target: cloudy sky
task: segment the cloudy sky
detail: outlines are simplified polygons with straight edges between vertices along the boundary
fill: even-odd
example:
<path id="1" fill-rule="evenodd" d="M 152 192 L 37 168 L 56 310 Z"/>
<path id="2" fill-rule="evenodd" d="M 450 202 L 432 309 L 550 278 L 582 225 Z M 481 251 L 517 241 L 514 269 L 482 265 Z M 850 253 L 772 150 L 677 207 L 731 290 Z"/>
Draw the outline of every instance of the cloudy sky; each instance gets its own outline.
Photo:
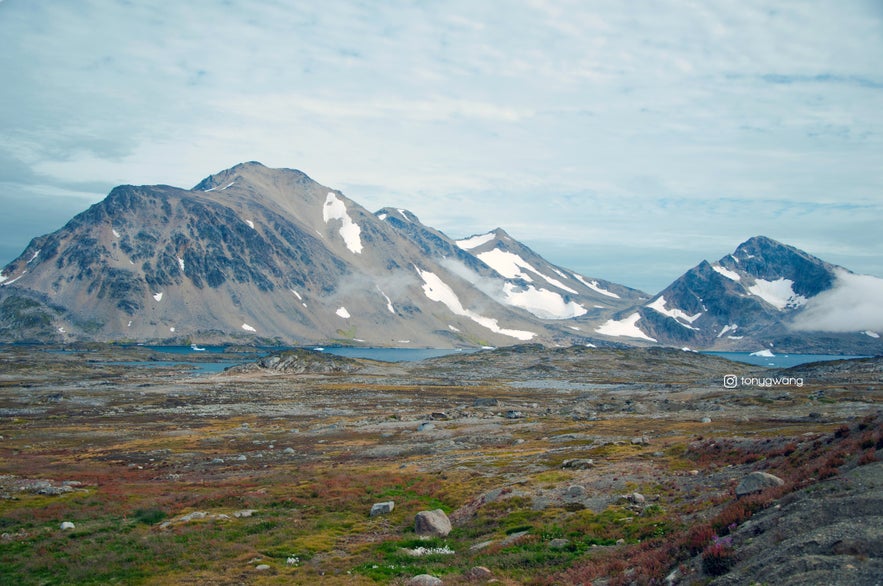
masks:
<path id="1" fill-rule="evenodd" d="M 243 161 L 258 160 L 269 166 L 297 168 L 372 210 L 388 205 L 408 209 L 455 239 L 501 226 L 555 264 L 653 292 L 703 259 L 718 259 L 752 235 L 765 234 L 861 273 L 883 275 L 883 3 L 879 0 L 783 1 L 460 0 L 442 1 L 224 1 L 0 0 L 0 267 L 19 255 L 31 237 L 55 230 L 118 184 L 168 184 L 190 188 L 208 175 Z"/>

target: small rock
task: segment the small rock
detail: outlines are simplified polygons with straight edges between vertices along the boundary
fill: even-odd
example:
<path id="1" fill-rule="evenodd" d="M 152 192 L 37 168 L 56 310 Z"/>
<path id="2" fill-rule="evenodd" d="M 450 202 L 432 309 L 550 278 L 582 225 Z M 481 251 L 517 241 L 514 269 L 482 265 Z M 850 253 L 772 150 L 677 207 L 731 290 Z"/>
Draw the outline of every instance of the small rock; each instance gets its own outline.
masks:
<path id="1" fill-rule="evenodd" d="M 71 530 L 75 529 L 75 525 L 74 523 L 65 521 L 60 524 L 60 529 L 63 530 Z"/>
<path id="2" fill-rule="evenodd" d="M 508 419 L 519 419 L 524 417 L 523 413 L 521 411 L 513 410 L 509 410 L 505 413 L 505 417 Z"/>
<path id="3" fill-rule="evenodd" d="M 492 572 L 486 567 L 482 566 L 475 566 L 465 573 L 465 577 L 469 580 L 474 581 L 479 581 L 481 580 L 486 581 L 492 578 L 493 576 Z"/>
<path id="4" fill-rule="evenodd" d="M 235 458 L 236 461 L 245 461 L 247 460 L 247 456 L 243 455 L 240 455 Z"/>
<path id="5" fill-rule="evenodd" d="M 473 401 L 473 406 L 478 407 L 491 407 L 499 405 L 499 400 L 495 398 L 478 398 Z"/>
<path id="6" fill-rule="evenodd" d="M 632 445 L 649 445 L 650 443 L 650 439 L 646 436 L 642 436 L 638 437 L 635 437 L 630 440 Z"/>
<path id="7" fill-rule="evenodd" d="M 737 496 L 739 497 L 762 491 L 767 488 L 784 485 L 784 480 L 774 475 L 765 472 L 755 471 L 742 478 L 735 490 Z"/>
<path id="8" fill-rule="evenodd" d="M 494 543 L 494 540 L 489 540 L 474 544 L 474 545 L 470 546 L 469 551 L 479 551 L 488 547 Z"/>
<path id="9" fill-rule="evenodd" d="M 443 584 L 442 580 L 436 577 L 426 574 L 422 574 L 413 577 L 406 582 L 406 586 L 439 586 Z"/>
<path id="10" fill-rule="evenodd" d="M 370 516 L 372 517 L 380 515 L 387 514 L 393 511 L 394 507 L 394 501 L 388 501 L 386 502 L 381 502 L 373 504 L 370 512 Z"/>
<path id="11" fill-rule="evenodd" d="M 591 459 L 571 459 L 565 460 L 562 464 L 562 468 L 577 469 L 586 469 L 594 467 L 594 461 Z"/>
<path id="12" fill-rule="evenodd" d="M 704 417 L 701 419 L 701 423 L 711 423 L 712 419 L 708 417 Z"/>
<path id="13" fill-rule="evenodd" d="M 248 509 L 244 510 L 240 510 L 233 513 L 233 516 L 237 518 L 243 518 L 252 517 L 256 510 Z"/>
<path id="14" fill-rule="evenodd" d="M 584 487 L 580 485 L 572 485 L 567 488 L 565 495 L 570 498 L 578 498 L 584 496 L 586 491 Z"/>
<path id="15" fill-rule="evenodd" d="M 295 450 L 294 449 L 290 447 L 286 447 L 283 451 L 283 453 L 288 454 L 294 454 L 295 452 Z"/>
<path id="16" fill-rule="evenodd" d="M 645 497 L 641 493 L 635 492 L 628 495 L 627 498 L 631 503 L 638 504 L 643 504 L 645 501 Z"/>
<path id="17" fill-rule="evenodd" d="M 430 419 L 435 420 L 449 420 L 450 418 L 446 413 L 442 412 L 434 412 L 430 414 Z"/>
<path id="18" fill-rule="evenodd" d="M 565 548 L 570 545 L 570 540 L 561 538 L 557 538 L 553 539 L 549 542 L 549 547 L 552 549 L 561 549 Z"/>
<path id="19" fill-rule="evenodd" d="M 443 537 L 447 536 L 450 532 L 452 528 L 450 521 L 445 513 L 440 509 L 429 511 L 422 511 L 417 514 L 415 518 L 415 532 L 419 535 L 427 535 Z"/>
<path id="20" fill-rule="evenodd" d="M 625 540 L 621 538 L 615 542 L 617 546 L 618 545 L 622 545 L 625 544 Z"/>
<path id="21" fill-rule="evenodd" d="M 418 431 L 429 431 L 435 429 L 435 424 L 430 422 L 423 422 L 417 427 Z"/>
<path id="22" fill-rule="evenodd" d="M 699 471 L 695 469 L 691 470 L 690 469 L 689 474 L 692 476 L 697 476 L 699 475 Z"/>
<path id="23" fill-rule="evenodd" d="M 257 571 L 265 571 L 270 570 L 270 566 L 266 564 L 260 564 L 255 567 L 256 572 Z"/>

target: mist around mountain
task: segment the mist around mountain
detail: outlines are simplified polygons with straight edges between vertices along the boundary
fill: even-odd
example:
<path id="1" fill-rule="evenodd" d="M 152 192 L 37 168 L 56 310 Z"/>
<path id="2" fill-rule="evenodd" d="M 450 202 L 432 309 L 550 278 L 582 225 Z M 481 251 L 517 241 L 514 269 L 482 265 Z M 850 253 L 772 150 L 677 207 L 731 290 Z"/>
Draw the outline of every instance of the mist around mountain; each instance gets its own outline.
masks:
<path id="1" fill-rule="evenodd" d="M 372 213 L 337 190 L 322 186 L 298 170 L 269 168 L 250 161 L 208 177 L 189 190 L 168 186 L 120 186 L 54 233 L 34 238 L 20 256 L 0 271 L 0 340 L 43 342 L 89 341 L 167 343 L 349 344 L 422 347 L 499 346 L 533 341 L 548 345 L 667 345 L 723 349 L 795 348 L 807 351 L 880 352 L 881 319 L 876 305 L 883 279 L 855 274 L 765 237 L 753 237 L 716 263 L 702 262 L 654 296 L 596 277 L 585 276 L 550 263 L 500 228 L 457 241 L 422 223 L 412 211 L 388 207 Z"/>

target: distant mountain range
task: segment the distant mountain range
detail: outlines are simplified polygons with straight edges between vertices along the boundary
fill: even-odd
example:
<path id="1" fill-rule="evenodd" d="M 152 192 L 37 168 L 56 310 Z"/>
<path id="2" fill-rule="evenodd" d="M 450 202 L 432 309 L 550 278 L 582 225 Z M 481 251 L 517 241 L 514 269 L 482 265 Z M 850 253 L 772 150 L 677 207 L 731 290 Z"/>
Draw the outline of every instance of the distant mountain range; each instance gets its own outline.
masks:
<path id="1" fill-rule="evenodd" d="M 850 297 L 879 290 L 882 279 L 855 274 L 765 237 L 753 237 L 716 263 L 701 262 L 655 296 L 553 265 L 500 229 L 458 241 L 420 222 L 411 211 L 387 207 L 373 214 L 339 192 L 319 184 L 298 170 L 269 168 L 252 161 L 212 175 L 190 190 L 167 186 L 121 186 L 54 233 L 34 238 L 19 258 L 0 270 L 0 342 L 66 342 L 78 340 L 161 343 L 353 344 L 387 346 L 499 346 L 531 341 L 547 344 L 654 344 L 723 349 L 881 353 L 883 346 L 876 331 L 858 321 L 843 329 L 824 308 L 846 290 Z"/>

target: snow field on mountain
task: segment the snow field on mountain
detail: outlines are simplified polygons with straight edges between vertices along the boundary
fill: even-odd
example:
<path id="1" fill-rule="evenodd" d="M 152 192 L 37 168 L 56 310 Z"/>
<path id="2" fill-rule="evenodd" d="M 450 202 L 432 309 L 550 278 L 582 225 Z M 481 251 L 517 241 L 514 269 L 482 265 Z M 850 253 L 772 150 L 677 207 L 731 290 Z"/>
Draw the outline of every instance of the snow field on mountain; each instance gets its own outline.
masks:
<path id="1" fill-rule="evenodd" d="M 716 272 L 722 275 L 727 278 L 737 282 L 741 280 L 741 276 L 737 273 L 722 266 L 718 265 L 712 265 L 712 269 Z"/>
<path id="2" fill-rule="evenodd" d="M 640 318 L 640 313 L 635 312 L 621 320 L 615 320 L 611 319 L 595 329 L 595 333 L 616 337 L 629 337 L 642 339 L 654 342 L 658 341 L 648 336 L 641 330 L 636 325 Z"/>
<path id="3" fill-rule="evenodd" d="M 360 237 L 361 229 L 352 219 L 347 212 L 345 203 L 332 192 L 328 192 L 325 203 L 323 207 L 323 219 L 326 224 L 333 220 L 341 220 L 341 225 L 339 232 L 349 250 L 355 254 L 361 254 L 363 248 Z"/>
<path id="4" fill-rule="evenodd" d="M 755 280 L 755 284 L 747 288 L 749 292 L 765 301 L 779 310 L 787 308 L 795 308 L 805 304 L 807 300 L 804 296 L 796 294 L 793 290 L 793 281 L 789 279 L 781 278 L 771 281 L 759 278 Z"/>
<path id="5" fill-rule="evenodd" d="M 471 310 L 464 308 L 458 297 L 452 288 L 444 282 L 434 273 L 415 267 L 419 275 L 424 282 L 423 289 L 425 296 L 433 301 L 442 302 L 452 313 L 468 318 L 493 332 L 525 341 L 531 340 L 536 334 L 532 332 L 501 328 L 496 319 L 483 316 Z"/>
<path id="6" fill-rule="evenodd" d="M 518 290 L 514 284 L 508 282 L 503 284 L 504 302 L 510 305 L 524 309 L 536 316 L 545 319 L 567 319 L 576 317 L 586 314 L 588 310 L 581 305 L 573 301 L 565 302 L 562 296 L 546 289 L 529 286 L 523 290 Z"/>
<path id="7" fill-rule="evenodd" d="M 685 312 L 677 308 L 670 309 L 666 307 L 666 301 L 664 296 L 661 296 L 646 306 L 658 312 L 674 319 L 681 325 L 690 329 L 696 329 L 691 324 L 703 314 L 701 312 L 691 316 Z M 685 325 L 681 320 L 688 322 Z"/>

